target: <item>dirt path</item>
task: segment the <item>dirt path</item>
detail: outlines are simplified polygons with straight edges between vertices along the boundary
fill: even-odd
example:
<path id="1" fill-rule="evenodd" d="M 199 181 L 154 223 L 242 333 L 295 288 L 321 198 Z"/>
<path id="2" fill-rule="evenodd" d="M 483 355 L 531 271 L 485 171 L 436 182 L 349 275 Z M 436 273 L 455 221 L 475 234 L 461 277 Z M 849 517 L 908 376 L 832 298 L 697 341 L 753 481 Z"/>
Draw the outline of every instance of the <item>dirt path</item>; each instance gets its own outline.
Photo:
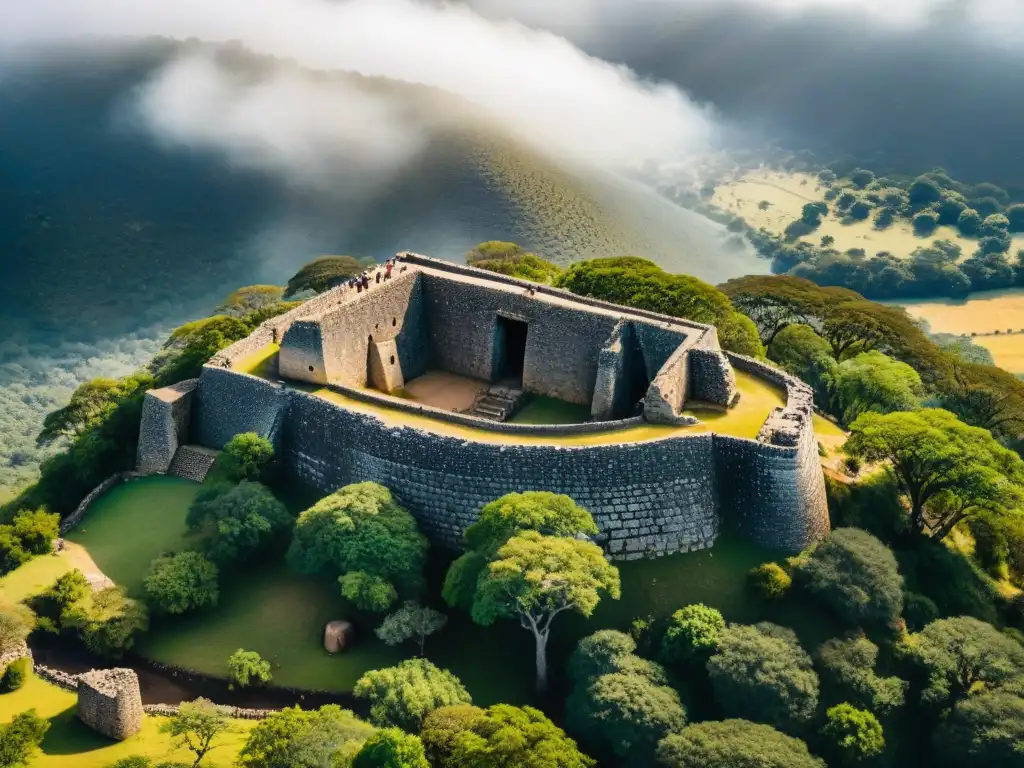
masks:
<path id="1" fill-rule="evenodd" d="M 88 551 L 81 545 L 64 539 L 64 547 L 62 555 L 72 567 L 81 571 L 91 585 L 113 586 L 114 582 L 105 575 L 95 563 Z"/>

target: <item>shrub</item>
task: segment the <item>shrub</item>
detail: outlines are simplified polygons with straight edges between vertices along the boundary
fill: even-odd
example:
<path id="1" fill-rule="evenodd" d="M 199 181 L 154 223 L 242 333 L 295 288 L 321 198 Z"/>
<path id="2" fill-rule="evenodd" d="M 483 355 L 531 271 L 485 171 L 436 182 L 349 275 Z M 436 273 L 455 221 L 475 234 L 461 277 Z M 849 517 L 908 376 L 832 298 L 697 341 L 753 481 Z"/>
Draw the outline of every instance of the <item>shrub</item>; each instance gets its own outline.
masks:
<path id="1" fill-rule="evenodd" d="M 845 469 L 849 475 L 856 476 L 860 471 L 862 467 L 862 461 L 857 457 L 853 456 L 849 456 L 844 459 L 843 464 Z"/>
<path id="2" fill-rule="evenodd" d="M 20 689 L 24 684 L 32 670 L 32 659 L 29 657 L 20 657 L 11 662 L 4 671 L 1 679 L 0 677 L 0 690 L 6 692 L 10 692 Z"/>
<path id="3" fill-rule="evenodd" d="M 879 648 L 864 636 L 850 639 L 831 639 L 821 645 L 816 654 L 822 680 L 839 698 L 884 715 L 890 713 L 904 704 L 907 683 L 897 677 L 879 677 L 875 671 Z"/>
<path id="4" fill-rule="evenodd" d="M 674 612 L 670 619 L 661 643 L 661 656 L 666 663 L 678 665 L 694 662 L 702 663 L 716 650 L 720 635 L 725 628 L 725 620 L 719 610 L 700 604 L 692 604 Z"/>
<path id="5" fill-rule="evenodd" d="M 882 753 L 885 746 L 882 726 L 872 713 L 844 703 L 830 708 L 826 714 L 826 723 L 822 730 L 823 735 L 830 743 L 831 748 L 842 765 L 853 765 Z"/>
<path id="6" fill-rule="evenodd" d="M 794 633 L 788 629 L 766 622 L 753 626 L 731 624 L 721 633 L 717 651 L 707 663 L 716 702 L 727 716 L 765 722 L 784 730 L 797 727 L 811 719 L 817 706 L 819 685 L 809 657 L 799 644 Z"/>
<path id="7" fill-rule="evenodd" d="M 197 552 L 187 551 L 173 555 L 159 557 L 152 562 L 147 576 L 144 581 L 144 587 L 150 606 L 160 613 L 177 614 L 217 604 L 219 594 L 218 583 L 219 568 Z"/>
<path id="8" fill-rule="evenodd" d="M 667 686 L 658 686 L 638 675 L 615 673 L 596 678 L 589 685 L 577 687 L 567 700 L 566 718 L 569 729 L 598 751 L 611 754 L 630 765 L 643 766 L 653 765 L 655 748 L 661 739 L 685 726 L 686 713 L 676 692 Z"/>
<path id="9" fill-rule="evenodd" d="M 292 525 L 293 519 L 283 504 L 277 500 L 269 489 L 259 483 L 243 481 L 237 485 L 219 485 L 200 490 L 190 508 L 185 521 L 190 530 L 203 533 L 203 550 L 211 560 L 222 564 L 233 561 L 248 559 L 266 550 L 275 539 L 285 533 Z"/>
<path id="10" fill-rule="evenodd" d="M 629 635 L 613 630 L 601 630 L 581 640 L 570 658 L 568 670 L 570 678 L 575 686 L 586 686 L 594 679 L 605 674 L 618 673 L 637 675 L 646 679 L 656 685 L 665 685 L 667 680 L 664 668 L 659 665 L 634 654 L 635 642 Z"/>
<path id="11" fill-rule="evenodd" d="M 27 763 L 41 744 L 45 735 L 50 727 L 50 721 L 38 716 L 35 709 L 30 709 L 14 716 L 12 721 L 0 729 L 0 766 L 13 768 Z"/>
<path id="12" fill-rule="evenodd" d="M 371 575 L 362 571 L 353 571 L 343 575 L 338 579 L 342 596 L 361 610 L 373 612 L 383 612 L 389 609 L 398 597 L 397 592 L 392 584 L 380 577 Z"/>
<path id="13" fill-rule="evenodd" d="M 928 236 L 934 233 L 939 224 L 938 216 L 933 212 L 929 210 L 917 214 L 913 219 L 913 230 L 916 235 L 920 237 Z"/>
<path id="14" fill-rule="evenodd" d="M 25 550 L 19 538 L 15 535 L 13 526 L 7 525 L 0 525 L 0 575 L 8 573 L 16 569 L 26 562 L 31 558 L 31 554 Z"/>
<path id="15" fill-rule="evenodd" d="M 144 605 L 138 601 L 128 598 L 124 590 L 118 587 L 110 587 L 94 593 L 89 593 L 82 599 L 69 606 L 63 613 L 61 619 L 62 626 L 76 630 L 87 648 L 98 655 L 118 658 L 134 645 L 134 634 L 148 630 L 148 616 Z"/>
<path id="16" fill-rule="evenodd" d="M 352 768 L 430 768 L 425 755 L 423 744 L 418 736 L 408 734 L 397 728 L 384 728 L 377 731 L 368 738 L 352 761 Z"/>
<path id="17" fill-rule="evenodd" d="M 913 632 L 919 631 L 939 617 L 940 613 L 935 603 L 927 597 L 918 593 L 906 591 L 904 595 L 904 605 L 903 616 L 908 629 Z"/>
<path id="18" fill-rule="evenodd" d="M 323 766 L 348 766 L 348 761 L 374 731 L 373 727 L 337 705 L 325 705 L 316 710 L 303 710 L 298 707 L 289 707 L 273 713 L 265 719 L 258 722 L 250 732 L 238 756 L 237 765 L 241 768 L 319 768 Z"/>
<path id="19" fill-rule="evenodd" d="M 776 563 L 770 562 L 757 566 L 749 571 L 747 581 L 750 588 L 757 596 L 765 600 L 779 600 L 787 594 L 792 583 L 792 579 L 786 571 Z"/>
<path id="20" fill-rule="evenodd" d="M 833 531 L 827 538 L 805 551 L 794 563 L 794 573 L 799 583 L 829 606 L 841 618 L 852 625 L 865 624 L 891 627 L 902 614 L 902 581 L 894 554 L 880 541 L 865 531 L 853 528 L 841 528 Z"/>
<path id="21" fill-rule="evenodd" d="M 427 637 L 441 630 L 447 621 L 447 617 L 443 613 L 410 601 L 388 616 L 375 631 L 376 635 L 388 645 L 397 645 L 411 640 L 417 643 L 420 657 L 424 652 L 424 645 Z"/>
<path id="22" fill-rule="evenodd" d="M 437 708 L 461 704 L 471 704 L 471 697 L 457 677 L 447 670 L 440 669 L 425 659 L 413 659 L 404 661 L 393 667 L 369 671 L 358 680 L 353 690 L 354 697 L 368 700 L 371 721 L 382 727 L 391 725 L 418 733 L 426 716 Z"/>
<path id="23" fill-rule="evenodd" d="M 939 725 L 934 734 L 934 755 L 937 765 L 947 768 L 961 768 L 965 766 L 1020 766 L 1022 762 L 1022 746 L 1024 742 L 1024 698 L 1008 693 L 997 691 L 971 696 L 956 707 Z"/>
<path id="24" fill-rule="evenodd" d="M 806 744 L 799 739 L 784 734 L 769 726 L 738 719 L 730 719 L 723 721 L 710 721 L 687 726 L 677 733 L 670 734 L 659 743 L 657 751 L 658 764 L 667 768 L 825 768 L 824 762 L 810 754 Z"/>
<path id="25" fill-rule="evenodd" d="M 270 662 L 264 659 L 256 651 L 247 651 L 243 649 L 237 649 L 228 659 L 229 678 L 232 688 L 236 685 L 242 688 L 248 687 L 252 684 L 257 683 L 264 684 L 269 683 L 272 678 Z"/>
<path id="26" fill-rule="evenodd" d="M 31 511 L 26 510 L 16 514 L 13 520 L 13 534 L 20 542 L 25 551 L 32 555 L 41 555 L 48 554 L 52 551 L 53 541 L 59 536 L 59 526 L 60 518 L 58 514 L 50 514 L 43 510 Z"/>
<path id="27" fill-rule="evenodd" d="M 239 482 L 243 480 L 256 481 L 265 481 L 269 479 L 270 470 L 274 457 L 274 448 L 269 440 L 252 432 L 235 435 L 225 446 L 218 459 L 225 474 L 232 482 Z"/>

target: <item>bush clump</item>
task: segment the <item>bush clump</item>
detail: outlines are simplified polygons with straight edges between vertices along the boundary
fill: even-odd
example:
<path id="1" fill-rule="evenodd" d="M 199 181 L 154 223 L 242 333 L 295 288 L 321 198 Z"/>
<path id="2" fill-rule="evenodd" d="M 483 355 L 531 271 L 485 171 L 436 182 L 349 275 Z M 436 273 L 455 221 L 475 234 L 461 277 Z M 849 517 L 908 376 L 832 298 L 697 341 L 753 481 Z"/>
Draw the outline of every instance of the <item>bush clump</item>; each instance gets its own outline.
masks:
<path id="1" fill-rule="evenodd" d="M 747 583 L 752 592 L 764 600 L 779 600 L 787 594 L 792 584 L 792 580 L 789 574 L 778 563 L 770 562 L 755 567 L 748 572 Z"/>
<path id="2" fill-rule="evenodd" d="M 704 663 L 716 649 L 722 632 L 725 628 L 725 620 L 718 610 L 702 604 L 692 604 L 674 612 L 670 618 L 661 643 L 661 657 L 666 663 L 678 666 L 693 662 Z"/>
<path id="3" fill-rule="evenodd" d="M 21 688 L 31 673 L 32 669 L 32 659 L 26 656 L 18 658 L 11 662 L 4 671 L 2 677 L 0 677 L 0 689 L 4 692 L 12 692 Z"/>

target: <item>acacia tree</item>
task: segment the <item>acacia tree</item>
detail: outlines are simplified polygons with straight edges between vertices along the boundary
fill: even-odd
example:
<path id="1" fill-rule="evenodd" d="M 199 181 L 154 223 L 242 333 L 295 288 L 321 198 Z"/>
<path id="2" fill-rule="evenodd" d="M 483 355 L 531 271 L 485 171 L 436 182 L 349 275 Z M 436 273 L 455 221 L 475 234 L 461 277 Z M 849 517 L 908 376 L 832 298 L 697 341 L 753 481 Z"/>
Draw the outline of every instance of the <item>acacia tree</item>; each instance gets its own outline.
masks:
<path id="1" fill-rule="evenodd" d="M 388 645 L 398 645 L 409 640 L 414 640 L 418 643 L 419 655 L 423 657 L 425 641 L 428 636 L 442 630 L 448 618 L 442 613 L 426 606 L 422 606 L 412 601 L 408 601 L 399 609 L 385 618 L 380 627 L 375 630 L 375 634 Z"/>
<path id="2" fill-rule="evenodd" d="M 987 430 L 966 425 L 950 412 L 939 409 L 921 409 L 911 412 L 896 412 L 884 415 L 871 413 L 862 414 L 851 426 L 851 436 L 844 448 L 849 455 L 868 460 L 889 462 L 902 490 L 909 499 L 911 528 L 918 533 L 928 533 L 937 540 L 942 539 L 962 520 L 980 511 L 1002 511 L 1020 496 L 1020 486 L 1024 479 L 1024 464 L 1018 455 L 999 444 Z"/>
<path id="3" fill-rule="evenodd" d="M 488 626 L 500 618 L 517 618 L 522 628 L 529 630 L 535 639 L 535 656 L 538 692 L 545 692 L 547 685 L 547 644 L 553 620 L 560 614 L 571 610 L 589 618 L 603 596 L 619 599 L 620 587 L 618 570 L 607 561 L 601 549 L 590 541 L 543 535 L 535 531 L 524 531 L 501 546 L 477 581 L 471 612 L 474 622 Z"/>
<path id="4" fill-rule="evenodd" d="M 219 745 L 213 744 L 219 737 L 232 731 L 232 724 L 226 708 L 214 704 L 208 700 L 200 698 L 192 702 L 182 703 L 177 712 L 161 725 L 160 731 L 170 735 L 175 746 L 186 748 L 196 756 L 192 768 L 198 768 L 207 753 Z"/>

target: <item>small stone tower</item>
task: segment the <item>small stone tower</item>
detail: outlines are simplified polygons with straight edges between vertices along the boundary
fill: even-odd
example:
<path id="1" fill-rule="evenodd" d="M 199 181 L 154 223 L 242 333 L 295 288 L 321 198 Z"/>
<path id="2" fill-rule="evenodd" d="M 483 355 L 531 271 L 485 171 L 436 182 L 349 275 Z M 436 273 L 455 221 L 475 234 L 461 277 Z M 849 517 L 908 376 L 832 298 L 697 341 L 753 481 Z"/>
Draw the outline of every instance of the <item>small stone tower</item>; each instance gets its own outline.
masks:
<path id="1" fill-rule="evenodd" d="M 104 670 L 92 670 L 79 676 L 77 687 L 77 716 L 88 726 L 95 731 L 115 740 L 124 740 L 138 733 L 142 727 L 143 713 L 139 683 L 136 673 L 129 669 L 117 668 Z"/>

